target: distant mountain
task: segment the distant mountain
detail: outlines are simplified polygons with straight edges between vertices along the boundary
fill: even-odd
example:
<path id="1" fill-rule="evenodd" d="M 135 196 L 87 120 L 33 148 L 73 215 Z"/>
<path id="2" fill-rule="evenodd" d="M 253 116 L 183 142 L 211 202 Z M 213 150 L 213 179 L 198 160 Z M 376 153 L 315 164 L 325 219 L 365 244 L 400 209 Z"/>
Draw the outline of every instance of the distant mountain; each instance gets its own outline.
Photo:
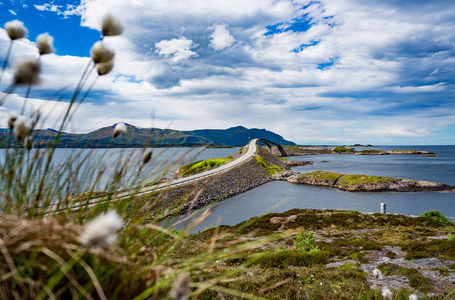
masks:
<path id="1" fill-rule="evenodd" d="M 186 133 L 195 135 L 206 138 L 211 141 L 212 141 L 214 145 L 227 146 L 242 146 L 247 144 L 251 139 L 256 138 L 261 138 L 266 139 L 272 142 L 283 145 L 295 145 L 293 142 L 285 140 L 282 136 L 266 130 L 253 128 L 254 129 L 248 129 L 242 126 L 238 126 L 223 130 L 207 129 L 190 131 L 186 131 Z"/>
<path id="2" fill-rule="evenodd" d="M 285 140 L 279 135 L 264 129 L 250 129 L 240 126 L 222 130 L 208 129 L 189 131 L 182 131 L 169 129 L 149 128 L 142 128 L 127 124 L 127 132 L 113 140 L 112 135 L 115 125 L 104 127 L 85 134 L 62 133 L 59 142 L 58 147 L 78 148 L 91 147 L 103 148 L 108 147 L 132 147 L 153 146 L 157 147 L 180 146 L 200 146 L 209 144 L 215 146 L 242 146 L 246 144 L 253 138 L 263 138 L 279 144 L 295 145 L 294 143 Z M 43 147 L 56 138 L 58 132 L 52 129 L 36 130 L 33 133 L 33 140 L 36 147 Z M 9 135 L 9 130 L 0 130 L 0 140 L 5 142 Z"/>

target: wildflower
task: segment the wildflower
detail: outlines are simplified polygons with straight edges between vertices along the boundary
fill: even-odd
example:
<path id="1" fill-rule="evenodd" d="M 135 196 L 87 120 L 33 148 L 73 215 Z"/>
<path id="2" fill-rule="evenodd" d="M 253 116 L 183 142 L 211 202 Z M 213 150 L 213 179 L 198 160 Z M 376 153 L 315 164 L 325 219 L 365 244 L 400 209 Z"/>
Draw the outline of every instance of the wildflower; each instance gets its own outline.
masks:
<path id="1" fill-rule="evenodd" d="M 117 137 L 122 133 L 126 132 L 127 128 L 125 124 L 125 123 L 120 122 L 122 123 L 117 123 L 114 129 L 113 136 L 113 138 L 115 138 Z"/>
<path id="2" fill-rule="evenodd" d="M 382 293 L 383 298 L 386 299 L 392 299 L 392 295 L 393 295 L 392 291 L 388 288 L 383 288 Z"/>
<path id="3" fill-rule="evenodd" d="M 115 52 L 107 47 L 102 41 L 97 41 L 92 47 L 90 51 L 91 57 L 95 64 L 102 62 L 105 62 L 112 61 L 114 57 L 115 53 Z"/>
<path id="4" fill-rule="evenodd" d="M 52 36 L 51 37 L 48 33 L 44 33 L 37 36 L 36 41 L 39 51 L 40 55 L 43 55 L 53 53 L 55 50 L 53 46 L 53 42 L 54 40 Z"/>
<path id="5" fill-rule="evenodd" d="M 29 151 L 33 148 L 33 142 L 31 138 L 30 137 L 26 137 L 25 139 L 24 146 L 25 144 L 25 148 L 28 152 Z"/>
<path id="6" fill-rule="evenodd" d="M 18 118 L 17 113 L 13 112 L 12 114 L 11 112 L 8 122 L 8 126 L 10 129 L 11 131 L 14 127 L 14 123 L 16 122 L 17 118 Z"/>
<path id="7" fill-rule="evenodd" d="M 123 31 L 123 27 L 118 20 L 113 17 L 112 15 L 108 14 L 103 18 L 102 23 L 102 35 L 105 36 L 113 36 L 120 35 Z"/>
<path id="8" fill-rule="evenodd" d="M 86 224 L 83 232 L 80 238 L 82 244 L 87 247 L 102 247 L 112 245 L 116 240 L 115 232 L 123 227 L 123 222 L 119 215 L 114 211 L 110 211 L 107 213 L 99 216 Z"/>
<path id="9" fill-rule="evenodd" d="M 418 300 L 418 296 L 414 294 L 412 294 L 409 296 L 409 300 Z"/>
<path id="10" fill-rule="evenodd" d="M 102 76 L 107 74 L 112 70 L 114 65 L 112 60 L 110 61 L 104 62 L 100 62 L 96 64 L 96 68 L 99 75 Z"/>
<path id="11" fill-rule="evenodd" d="M 19 39 L 25 37 L 27 33 L 27 29 L 21 21 L 17 20 L 13 20 L 5 23 L 4 27 L 8 34 L 8 35 L 12 41 L 13 40 Z"/>
<path id="12" fill-rule="evenodd" d="M 14 77 L 14 84 L 34 84 L 38 82 L 39 78 L 39 74 L 41 69 L 40 65 L 38 61 L 34 59 L 26 59 L 16 65 L 16 69 Z"/>
<path id="13" fill-rule="evenodd" d="M 30 129 L 26 119 L 24 116 L 19 116 L 14 123 L 14 132 L 16 139 L 20 141 L 24 140 L 29 133 Z"/>
<path id="14" fill-rule="evenodd" d="M 188 274 L 181 274 L 175 281 L 169 293 L 169 297 L 172 299 L 179 300 L 184 300 L 188 299 L 188 295 L 190 291 L 190 284 L 191 280 Z"/>
<path id="15" fill-rule="evenodd" d="M 382 274 L 382 272 L 378 269 L 376 267 L 373 271 L 373 275 L 377 281 L 379 278 L 381 278 Z"/>
<path id="16" fill-rule="evenodd" d="M 146 164 L 149 160 L 150 162 L 150 160 L 152 156 L 152 151 L 148 151 L 144 154 L 143 159 L 143 163 Z"/>

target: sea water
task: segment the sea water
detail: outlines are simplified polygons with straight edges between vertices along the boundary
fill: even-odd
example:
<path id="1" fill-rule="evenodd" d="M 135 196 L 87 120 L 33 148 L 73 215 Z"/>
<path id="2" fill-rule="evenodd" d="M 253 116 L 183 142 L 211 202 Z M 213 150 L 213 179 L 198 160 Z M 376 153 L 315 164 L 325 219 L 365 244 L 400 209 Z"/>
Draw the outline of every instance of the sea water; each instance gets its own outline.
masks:
<path id="1" fill-rule="evenodd" d="M 430 210 L 439 210 L 455 222 L 455 192 L 424 192 L 410 193 L 388 192 L 347 192 L 332 188 L 296 184 L 280 181 L 272 181 L 254 189 L 218 203 L 211 207 L 211 214 L 191 232 L 196 232 L 218 225 L 233 225 L 256 216 L 272 212 L 282 212 L 296 208 L 357 210 L 364 212 L 379 212 L 381 203 L 385 203 L 388 212 L 414 215 L 418 215 Z M 432 181 L 455 185 L 455 146 L 394 146 L 393 147 L 359 148 L 355 150 L 374 149 L 383 150 L 406 149 L 413 149 L 434 152 L 437 157 L 429 157 L 422 155 L 379 155 L 330 154 L 290 157 L 291 160 L 314 161 L 313 165 L 293 168 L 302 173 L 318 170 L 334 171 L 349 174 L 359 174 L 383 176 Z"/>

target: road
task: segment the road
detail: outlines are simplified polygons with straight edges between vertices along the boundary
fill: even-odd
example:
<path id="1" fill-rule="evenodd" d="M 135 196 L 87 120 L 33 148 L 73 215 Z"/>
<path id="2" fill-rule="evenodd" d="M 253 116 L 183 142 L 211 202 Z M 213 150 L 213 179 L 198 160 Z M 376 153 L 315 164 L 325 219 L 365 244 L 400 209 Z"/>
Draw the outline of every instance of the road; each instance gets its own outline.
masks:
<path id="1" fill-rule="evenodd" d="M 257 144 L 260 139 L 253 139 L 249 142 L 247 151 L 237 158 L 227 163 L 215 168 L 196 174 L 190 176 L 173 179 L 172 181 L 142 188 L 138 191 L 134 189 L 122 192 L 116 195 L 114 199 L 107 200 L 103 197 L 93 198 L 91 199 L 87 205 L 87 200 L 72 204 L 72 209 L 76 209 L 82 206 L 91 206 L 101 202 L 108 201 L 126 199 L 132 196 L 139 196 L 184 184 L 200 180 L 232 169 L 252 159 L 257 151 Z M 55 212 L 64 209 L 60 208 L 56 205 L 48 208 L 47 212 Z"/>

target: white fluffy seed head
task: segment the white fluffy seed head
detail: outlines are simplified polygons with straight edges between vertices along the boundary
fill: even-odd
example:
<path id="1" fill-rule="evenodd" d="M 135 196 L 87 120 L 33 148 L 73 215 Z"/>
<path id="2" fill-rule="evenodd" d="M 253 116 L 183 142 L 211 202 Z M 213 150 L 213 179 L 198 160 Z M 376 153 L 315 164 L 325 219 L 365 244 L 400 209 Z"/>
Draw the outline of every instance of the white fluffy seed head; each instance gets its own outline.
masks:
<path id="1" fill-rule="evenodd" d="M 177 300 L 186 300 L 188 299 L 188 295 L 190 291 L 190 287 L 191 279 L 188 274 L 182 274 L 177 278 L 173 284 L 172 288 L 169 293 L 169 297 L 172 299 Z"/>
<path id="2" fill-rule="evenodd" d="M 382 293 L 382 297 L 385 299 L 391 299 L 393 294 L 391 290 L 388 288 L 383 288 Z"/>
<path id="3" fill-rule="evenodd" d="M 107 74 L 113 69 L 114 65 L 113 61 L 112 60 L 110 61 L 97 63 L 96 66 L 97 71 L 100 76 L 106 75 Z"/>
<path id="4" fill-rule="evenodd" d="M 14 133 L 17 140 L 22 141 L 26 138 L 30 131 L 30 127 L 29 127 L 27 119 L 23 116 L 19 116 L 14 123 Z"/>
<path id="5" fill-rule="evenodd" d="M 10 129 L 11 131 L 14 127 L 14 124 L 16 121 L 18 117 L 17 113 L 15 112 L 11 112 L 8 121 L 8 126 Z"/>
<path id="6" fill-rule="evenodd" d="M 17 20 L 13 20 L 5 23 L 4 27 L 8 34 L 11 40 L 14 40 L 22 38 L 26 36 L 27 34 L 27 29 L 21 21 Z"/>
<path id="7" fill-rule="evenodd" d="M 418 300 L 418 296 L 414 294 L 412 294 L 409 296 L 409 300 Z"/>
<path id="8" fill-rule="evenodd" d="M 119 21 L 112 16 L 113 15 L 108 14 L 103 18 L 101 28 L 102 26 L 102 35 L 105 36 L 115 36 L 120 35 L 123 31 L 123 27 Z"/>
<path id="9" fill-rule="evenodd" d="M 379 279 L 382 275 L 382 273 L 379 269 L 375 268 L 373 271 L 373 276 L 377 279 Z"/>
<path id="10" fill-rule="evenodd" d="M 127 131 L 127 127 L 124 122 L 123 124 L 121 121 L 121 123 L 117 123 L 115 127 L 114 126 L 113 136 L 114 138 L 118 137 L 121 133 L 125 133 Z"/>
<path id="11" fill-rule="evenodd" d="M 114 57 L 115 53 L 115 52 L 107 47 L 102 41 L 97 41 L 92 47 L 90 52 L 92 60 L 93 60 L 95 64 L 102 62 L 105 62 L 112 61 Z"/>
<path id="12" fill-rule="evenodd" d="M 38 83 L 39 79 L 39 74 L 41 70 L 40 64 L 37 60 L 33 59 L 25 59 L 16 65 L 16 68 L 14 78 L 14 84 L 34 84 Z"/>
<path id="13" fill-rule="evenodd" d="M 55 50 L 53 46 L 54 38 L 51 36 L 46 32 L 37 36 L 36 41 L 39 51 L 40 55 L 50 54 L 51 53 L 55 52 Z"/>
<path id="14" fill-rule="evenodd" d="M 112 245 L 116 240 L 115 232 L 122 228 L 123 222 L 119 215 L 114 211 L 109 211 L 108 213 L 101 215 L 84 225 L 84 230 L 80 237 L 80 241 L 84 246 L 89 247 L 103 247 Z"/>

